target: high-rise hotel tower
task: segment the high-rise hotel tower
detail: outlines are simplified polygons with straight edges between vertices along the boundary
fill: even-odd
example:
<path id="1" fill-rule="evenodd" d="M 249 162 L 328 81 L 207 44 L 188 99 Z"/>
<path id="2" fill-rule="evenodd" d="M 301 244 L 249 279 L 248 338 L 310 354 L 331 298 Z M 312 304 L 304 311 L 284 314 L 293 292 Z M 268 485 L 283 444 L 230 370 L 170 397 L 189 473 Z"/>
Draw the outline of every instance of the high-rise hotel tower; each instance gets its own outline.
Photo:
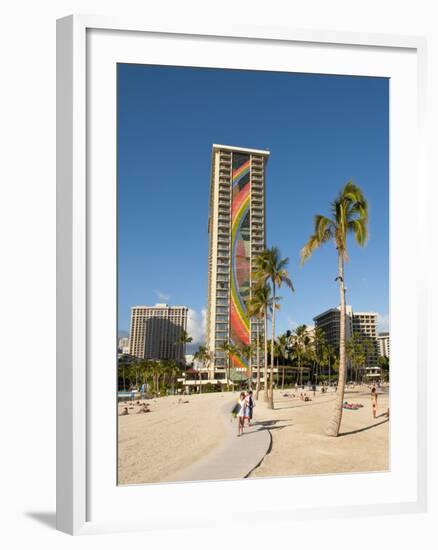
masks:
<path id="1" fill-rule="evenodd" d="M 254 285 L 252 274 L 255 268 L 255 257 L 265 249 L 266 230 L 265 225 L 265 172 L 269 151 L 222 145 L 213 145 L 208 231 L 209 235 L 207 332 L 207 346 L 213 358 L 209 368 L 209 379 L 226 380 L 227 355 L 220 349 L 224 342 L 232 343 L 240 349 L 256 340 L 257 326 L 262 337 L 263 329 L 261 322 L 249 318 L 246 303 L 251 294 L 251 290 Z M 251 372 L 251 360 L 239 355 L 230 356 L 230 367 L 246 376 Z"/>

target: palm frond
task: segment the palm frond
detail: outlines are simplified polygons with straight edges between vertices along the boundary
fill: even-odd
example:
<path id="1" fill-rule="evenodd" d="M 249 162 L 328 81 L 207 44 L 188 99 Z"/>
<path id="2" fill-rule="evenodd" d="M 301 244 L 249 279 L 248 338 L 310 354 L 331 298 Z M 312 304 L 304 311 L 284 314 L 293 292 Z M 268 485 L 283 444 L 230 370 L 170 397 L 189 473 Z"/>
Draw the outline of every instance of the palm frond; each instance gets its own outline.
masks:
<path id="1" fill-rule="evenodd" d="M 334 225 L 332 220 L 322 215 L 317 214 L 314 219 L 314 233 L 318 238 L 320 240 L 321 244 L 327 241 L 331 236 L 333 232 L 333 225 Z"/>
<path id="2" fill-rule="evenodd" d="M 366 202 L 365 197 L 361 188 L 352 181 L 354 180 L 349 180 L 344 186 L 340 194 L 340 198 L 348 201 L 352 203 L 357 203 Z"/>
<path id="3" fill-rule="evenodd" d="M 367 226 L 366 220 L 360 219 L 353 219 L 348 222 L 348 231 L 352 232 L 358 245 L 363 246 L 366 244 L 367 239 L 368 235 Z"/>
<path id="4" fill-rule="evenodd" d="M 301 260 L 301 264 L 304 264 L 311 256 L 314 250 L 315 250 L 322 244 L 319 240 L 317 235 L 313 234 L 314 235 L 311 235 L 308 241 L 301 250 L 300 253 Z"/>

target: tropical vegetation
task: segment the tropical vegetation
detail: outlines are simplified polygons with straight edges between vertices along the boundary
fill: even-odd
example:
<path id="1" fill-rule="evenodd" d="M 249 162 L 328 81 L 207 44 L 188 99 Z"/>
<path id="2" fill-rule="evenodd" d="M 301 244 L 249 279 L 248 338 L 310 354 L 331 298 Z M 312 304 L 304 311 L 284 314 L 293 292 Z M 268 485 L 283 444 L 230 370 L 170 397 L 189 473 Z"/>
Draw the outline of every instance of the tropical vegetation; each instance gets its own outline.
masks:
<path id="1" fill-rule="evenodd" d="M 271 346 L 271 360 L 269 382 L 268 408 L 273 409 L 274 405 L 273 378 L 274 380 L 274 353 L 275 331 L 275 312 L 279 307 L 277 293 L 277 289 L 283 285 L 287 286 L 290 290 L 294 291 L 293 285 L 286 268 L 289 262 L 288 258 L 282 258 L 279 249 L 275 246 L 264 251 L 257 257 L 255 262 L 256 268 L 255 277 L 256 285 L 263 287 L 270 283 L 272 290 L 272 308 L 271 329 L 272 333 Z M 265 376 L 265 396 L 266 394 L 267 380 Z M 267 319 L 266 310 L 265 311 L 265 320 Z"/>
<path id="2" fill-rule="evenodd" d="M 328 242 L 333 242 L 337 252 L 337 275 L 336 280 L 339 286 L 340 300 L 340 333 L 338 387 L 337 396 L 333 413 L 326 430 L 327 435 L 336 437 L 339 432 L 342 417 L 346 376 L 346 346 L 345 323 L 346 318 L 345 283 L 345 276 L 344 269 L 345 263 L 348 259 L 347 242 L 348 234 L 352 235 L 359 246 L 364 246 L 367 240 L 368 230 L 368 203 L 361 189 L 352 181 L 348 181 L 343 188 L 336 199 L 330 204 L 330 217 L 319 214 L 314 217 L 314 231 L 301 251 L 301 262 L 303 263 L 308 260 L 316 249 Z"/>

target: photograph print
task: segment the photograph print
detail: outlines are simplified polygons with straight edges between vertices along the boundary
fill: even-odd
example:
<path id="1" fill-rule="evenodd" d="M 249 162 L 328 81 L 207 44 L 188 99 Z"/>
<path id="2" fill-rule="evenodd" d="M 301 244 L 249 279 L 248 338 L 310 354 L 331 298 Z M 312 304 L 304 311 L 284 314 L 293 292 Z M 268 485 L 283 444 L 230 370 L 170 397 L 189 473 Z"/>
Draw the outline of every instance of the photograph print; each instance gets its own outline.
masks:
<path id="1" fill-rule="evenodd" d="M 117 357 L 118 485 L 388 471 L 390 467 L 389 178 L 389 82 L 387 78 L 118 63 L 117 70 L 117 182 L 118 328 Z"/>

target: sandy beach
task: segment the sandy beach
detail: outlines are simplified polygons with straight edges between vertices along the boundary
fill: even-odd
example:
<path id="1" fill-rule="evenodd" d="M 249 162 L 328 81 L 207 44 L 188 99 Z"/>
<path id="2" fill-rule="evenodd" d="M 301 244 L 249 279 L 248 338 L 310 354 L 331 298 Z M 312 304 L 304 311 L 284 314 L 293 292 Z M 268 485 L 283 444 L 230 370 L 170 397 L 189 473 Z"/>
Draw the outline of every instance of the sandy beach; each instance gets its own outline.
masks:
<path id="1" fill-rule="evenodd" d="M 324 435 L 324 430 L 332 410 L 335 395 L 332 389 L 328 394 L 317 393 L 315 398 L 308 392 L 312 402 L 301 401 L 298 396 L 292 397 L 293 390 L 275 391 L 275 411 L 267 409 L 261 395 L 254 411 L 254 420 L 259 427 L 270 432 L 272 439 L 271 448 L 259 466 L 251 472 L 250 477 L 261 477 L 321 474 L 348 472 L 383 471 L 389 469 L 389 422 L 385 414 L 388 407 L 388 393 L 378 395 L 377 419 L 372 418 L 369 389 L 358 387 L 345 393 L 345 399 L 351 402 L 363 404 L 363 408 L 356 410 L 344 410 L 339 438 L 331 438 Z M 225 392 L 181 397 L 189 403 L 178 403 L 179 397 L 167 397 L 149 400 L 151 413 L 136 414 L 139 407 L 135 404 L 119 404 L 119 411 L 128 405 L 129 415 L 119 417 L 119 484 L 159 482 L 206 458 L 225 444 L 227 433 L 223 419 L 228 404 L 237 399 L 238 393 Z"/>
<path id="2" fill-rule="evenodd" d="M 389 405 L 389 395 L 385 393 L 378 396 L 377 419 L 372 418 L 369 389 L 365 387 L 345 391 L 345 400 L 365 405 L 357 410 L 344 410 L 340 433 L 336 439 L 324 435 L 324 431 L 332 412 L 335 395 L 332 390 L 327 394 L 317 393 L 315 399 L 311 392 L 307 392 L 313 401 L 305 403 L 298 398 L 282 397 L 283 393 L 294 394 L 292 390 L 279 391 L 275 393 L 275 411 L 268 410 L 261 400 L 255 411 L 255 419 L 266 424 L 271 431 L 273 443 L 271 451 L 266 456 L 261 465 L 252 473 L 250 477 L 261 477 L 376 471 L 389 470 L 389 422 L 385 414 Z"/>
<path id="3" fill-rule="evenodd" d="M 150 405 L 151 413 L 137 414 L 139 406 L 122 403 L 118 405 L 120 413 L 126 405 L 129 411 L 129 416 L 118 416 L 118 483 L 125 484 L 159 482 L 191 464 L 209 453 L 221 444 L 226 434 L 224 424 L 218 417 L 222 412 L 225 403 L 233 398 L 229 393 L 212 393 L 201 395 L 164 397 L 145 401 Z M 179 399 L 189 402 L 178 404 Z"/>

